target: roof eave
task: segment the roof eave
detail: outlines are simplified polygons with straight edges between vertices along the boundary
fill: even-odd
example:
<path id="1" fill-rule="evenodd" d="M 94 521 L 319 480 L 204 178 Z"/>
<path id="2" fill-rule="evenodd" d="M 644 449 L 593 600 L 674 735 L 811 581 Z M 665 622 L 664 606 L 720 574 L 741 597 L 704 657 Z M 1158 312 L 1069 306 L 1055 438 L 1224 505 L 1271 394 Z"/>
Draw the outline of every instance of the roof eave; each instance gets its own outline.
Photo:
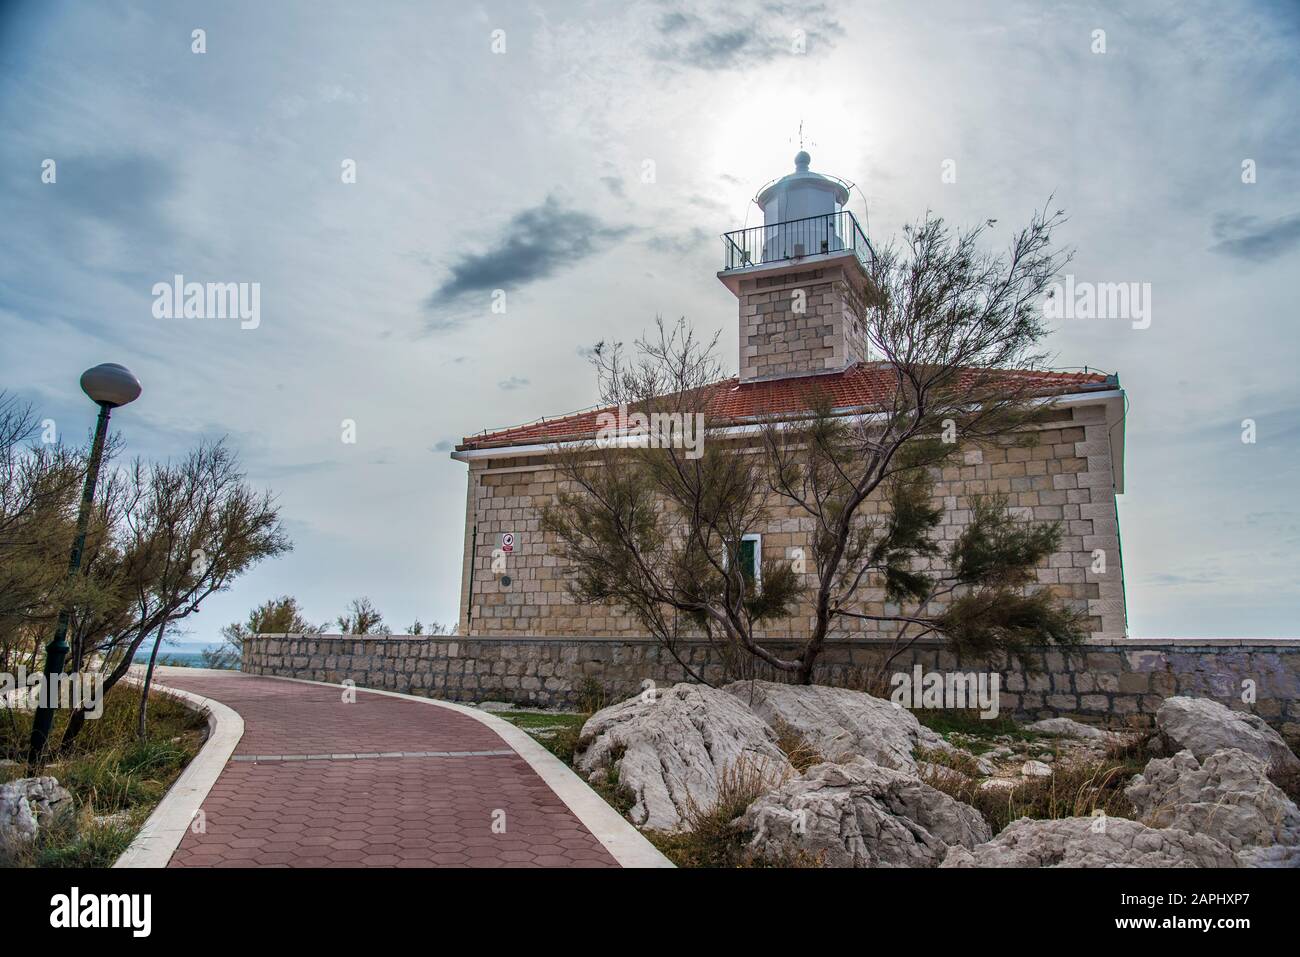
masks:
<path id="1" fill-rule="evenodd" d="M 1107 424 L 1111 439 L 1115 489 L 1117 493 L 1123 493 L 1124 417 L 1127 403 L 1125 393 L 1118 385 L 1118 376 L 1108 376 L 1104 382 L 1082 384 L 1079 391 L 1039 397 L 1032 401 L 1044 404 L 1074 405 L 1103 404 L 1107 409 Z M 556 437 L 546 442 L 509 442 L 485 444 L 461 443 L 451 455 L 452 459 L 464 462 L 475 460 L 543 455 L 557 448 L 583 441 L 592 441 L 591 436 Z M 769 416 L 746 416 L 730 419 L 724 429 L 735 434 L 743 434 L 761 427 Z M 865 407 L 836 407 L 832 414 L 843 415 L 865 412 Z"/>

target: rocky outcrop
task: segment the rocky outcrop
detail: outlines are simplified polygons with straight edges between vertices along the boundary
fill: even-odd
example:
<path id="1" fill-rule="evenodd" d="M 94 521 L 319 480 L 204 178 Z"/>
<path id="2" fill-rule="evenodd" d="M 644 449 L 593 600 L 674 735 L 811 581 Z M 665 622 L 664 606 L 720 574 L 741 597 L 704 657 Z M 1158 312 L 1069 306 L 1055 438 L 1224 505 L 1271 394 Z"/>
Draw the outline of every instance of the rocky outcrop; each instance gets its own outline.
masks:
<path id="1" fill-rule="evenodd" d="M 1300 866 L 1300 810 L 1268 777 L 1266 760 L 1238 749 L 1224 749 L 1200 761 L 1187 749 L 1168 759 L 1154 759 L 1127 787 L 1125 793 L 1145 823 L 1210 836 L 1237 853 L 1242 862 L 1254 866 Z"/>
<path id="2" fill-rule="evenodd" d="M 651 830 L 678 831 L 692 807 L 707 810 L 717 801 L 722 776 L 743 760 L 753 773 L 761 774 L 773 787 L 795 772 L 775 742 L 775 732 L 733 695 L 707 686 L 683 683 L 657 693 L 653 698 L 637 696 L 593 714 L 582 729 L 580 749 L 574 764 L 589 778 L 616 777 L 619 788 L 629 791 L 634 802 L 628 815 L 634 824 Z"/>
<path id="3" fill-rule="evenodd" d="M 883 767 L 861 756 L 840 764 L 819 764 L 752 803 L 737 824 L 751 835 L 749 849 L 758 855 L 779 860 L 801 855 L 831 867 L 936 867 L 953 845 L 972 847 L 990 838 L 990 828 L 977 811 L 920 781 L 911 774 Z"/>
<path id="4" fill-rule="evenodd" d="M 1249 867 L 1266 868 L 1300 868 L 1300 848 L 1281 845 L 1274 845 L 1262 847 L 1247 847 L 1237 852 L 1237 856 L 1242 865 Z"/>
<path id="5" fill-rule="evenodd" d="M 946 751 L 951 747 L 938 735 L 921 725 L 912 713 L 883 699 L 849 689 L 810 685 L 790 685 L 756 680 L 735 682 L 723 689 L 742 701 L 770 726 L 784 724 L 800 735 L 828 761 L 839 762 L 861 754 L 880 765 L 910 771 L 917 770 L 913 751 L 917 746 Z"/>
<path id="6" fill-rule="evenodd" d="M 0 786 L 0 845 L 7 843 L 27 842 L 35 838 L 41 825 L 53 815 L 71 806 L 71 796 L 54 777 L 21 778 Z"/>
<path id="7" fill-rule="evenodd" d="M 1044 734 L 1078 739 L 1104 746 L 1119 737 L 1112 732 L 1067 718 L 1058 717 L 1041 720 L 1025 725 L 1026 730 Z"/>
<path id="8" fill-rule="evenodd" d="M 1113 818 L 1068 818 L 1051 820 L 1019 819 L 1008 826 L 993 840 L 971 849 L 955 846 L 940 865 L 945 868 L 960 867 L 1236 867 L 1241 865 L 1231 850 L 1211 837 L 1168 828 L 1152 828 L 1135 821 Z"/>
<path id="9" fill-rule="evenodd" d="M 1218 750 L 1237 749 L 1261 758 L 1271 766 L 1294 773 L 1300 770 L 1300 761 L 1277 732 L 1256 715 L 1231 709 L 1211 699 L 1180 696 L 1165 699 L 1156 713 L 1156 726 L 1159 738 L 1167 755 L 1188 749 L 1199 761 L 1204 761 Z"/>

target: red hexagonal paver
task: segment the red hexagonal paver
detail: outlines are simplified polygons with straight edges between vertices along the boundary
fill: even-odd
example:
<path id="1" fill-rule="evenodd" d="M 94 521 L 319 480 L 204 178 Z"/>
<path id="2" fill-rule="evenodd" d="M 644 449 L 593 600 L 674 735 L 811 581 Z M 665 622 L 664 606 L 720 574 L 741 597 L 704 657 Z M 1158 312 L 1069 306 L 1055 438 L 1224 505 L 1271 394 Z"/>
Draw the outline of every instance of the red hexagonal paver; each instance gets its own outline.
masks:
<path id="1" fill-rule="evenodd" d="M 306 760 L 230 760 L 203 803 L 205 833 L 187 832 L 169 863 L 174 867 L 255 866 L 328 867 L 413 866 L 524 867 L 617 867 L 611 855 L 518 754 L 334 758 L 338 755 L 426 752 L 513 751 L 490 727 L 454 710 L 357 690 L 354 703 L 345 702 L 342 689 L 235 674 L 166 676 L 166 684 L 220 701 L 241 714 L 246 729 L 234 757 L 324 755 L 332 757 Z"/>

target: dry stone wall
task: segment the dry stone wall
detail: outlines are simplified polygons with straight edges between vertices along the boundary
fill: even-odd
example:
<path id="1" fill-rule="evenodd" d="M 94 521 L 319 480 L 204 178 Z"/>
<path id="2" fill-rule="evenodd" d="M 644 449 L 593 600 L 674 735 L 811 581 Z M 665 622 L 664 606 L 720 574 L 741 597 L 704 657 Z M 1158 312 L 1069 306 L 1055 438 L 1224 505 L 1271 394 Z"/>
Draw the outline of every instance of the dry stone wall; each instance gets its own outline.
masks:
<path id="1" fill-rule="evenodd" d="M 588 708 L 642 692 L 648 680 L 661 687 L 686 679 L 685 669 L 658 643 L 650 639 L 397 637 L 297 635 L 263 635 L 244 645 L 243 669 L 249 673 L 355 684 L 456 701 L 507 701 L 524 706 L 548 708 Z M 895 660 L 889 672 L 911 672 L 918 664 L 925 672 L 996 672 L 1000 677 L 1000 711 L 1030 718 L 1069 716 L 1097 723 L 1138 726 L 1147 725 L 1163 698 L 1180 694 L 1204 697 L 1256 713 L 1293 740 L 1300 739 L 1300 639 L 1139 640 L 1089 642 L 1069 654 L 1043 649 L 1030 656 L 1031 669 L 1016 665 L 991 668 L 983 661 L 961 660 L 940 642 L 918 644 Z M 867 640 L 828 648 L 816 677 L 819 683 L 857 687 L 877 669 L 888 643 Z M 709 681 L 722 681 L 722 670 L 710 646 L 698 642 L 682 648 L 683 660 Z M 752 677 L 776 677 L 760 667 Z"/>

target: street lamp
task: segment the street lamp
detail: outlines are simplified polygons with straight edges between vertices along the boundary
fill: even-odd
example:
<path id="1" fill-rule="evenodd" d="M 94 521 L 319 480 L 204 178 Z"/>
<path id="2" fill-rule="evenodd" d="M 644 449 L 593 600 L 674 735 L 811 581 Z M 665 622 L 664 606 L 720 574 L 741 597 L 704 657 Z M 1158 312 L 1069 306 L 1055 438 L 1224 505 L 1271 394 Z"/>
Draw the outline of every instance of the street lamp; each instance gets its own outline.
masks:
<path id="1" fill-rule="evenodd" d="M 105 363 L 84 371 L 80 381 L 81 388 L 100 408 L 80 504 L 74 541 L 69 558 L 67 577 L 69 583 L 74 581 L 79 571 L 111 410 L 134 401 L 141 394 L 142 388 L 136 376 L 123 366 L 115 363 Z M 39 764 L 45 749 L 53 719 L 51 694 L 55 679 L 62 672 L 69 649 L 67 636 L 72 608 L 66 604 L 60 611 L 53 638 L 47 646 L 44 673 L 43 699 L 34 715 L 28 759 L 30 766 Z"/>

